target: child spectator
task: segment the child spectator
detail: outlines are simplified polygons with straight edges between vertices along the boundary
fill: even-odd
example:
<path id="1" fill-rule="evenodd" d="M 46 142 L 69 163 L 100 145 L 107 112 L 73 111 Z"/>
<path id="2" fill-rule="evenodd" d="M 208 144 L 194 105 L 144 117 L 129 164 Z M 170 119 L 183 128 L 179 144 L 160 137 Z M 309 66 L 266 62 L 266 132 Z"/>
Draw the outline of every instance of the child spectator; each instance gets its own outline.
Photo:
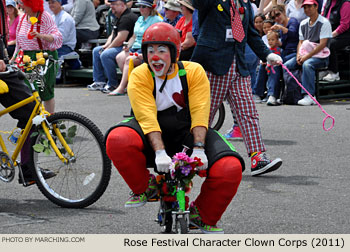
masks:
<path id="1" fill-rule="evenodd" d="M 264 94 L 266 87 L 266 79 L 263 81 L 259 80 L 260 68 L 263 72 L 266 65 L 266 63 L 261 63 L 259 67 L 258 74 L 256 78 L 255 77 L 255 82 L 252 82 L 252 88 L 253 98 L 256 104 L 257 103 L 261 103 L 263 102 L 262 98 L 264 95 Z M 262 39 L 268 48 L 269 46 L 267 36 L 267 34 L 271 31 L 271 27 L 274 25 L 274 21 L 270 20 L 271 19 L 267 19 L 263 21 L 263 29 L 264 35 L 262 38 Z M 264 102 L 266 101 L 265 99 Z"/>
<path id="2" fill-rule="evenodd" d="M 258 93 L 254 95 L 260 96 L 258 97 L 263 96 L 264 89 L 267 82 L 267 98 L 268 96 L 267 105 L 271 106 L 278 105 L 276 97 L 279 97 L 280 91 L 280 86 L 281 66 L 275 66 L 274 71 L 265 63 L 261 63 L 260 66 L 256 82 L 256 86 L 261 87 L 258 91 L 262 91 L 262 93 Z M 268 44 L 271 51 L 277 55 L 281 55 L 281 50 L 279 47 L 280 42 L 279 41 L 279 34 L 271 30 L 267 35 Z"/>

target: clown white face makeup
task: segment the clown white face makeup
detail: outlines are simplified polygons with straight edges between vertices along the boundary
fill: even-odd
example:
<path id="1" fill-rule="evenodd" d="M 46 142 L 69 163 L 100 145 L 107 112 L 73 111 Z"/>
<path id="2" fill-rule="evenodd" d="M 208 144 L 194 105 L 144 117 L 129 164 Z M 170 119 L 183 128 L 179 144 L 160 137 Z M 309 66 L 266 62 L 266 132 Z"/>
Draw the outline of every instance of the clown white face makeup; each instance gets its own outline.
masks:
<path id="1" fill-rule="evenodd" d="M 159 44 L 152 44 L 147 47 L 147 55 L 150 67 L 156 76 L 159 77 L 163 76 L 169 72 L 171 65 L 171 57 L 169 48 L 167 46 Z"/>

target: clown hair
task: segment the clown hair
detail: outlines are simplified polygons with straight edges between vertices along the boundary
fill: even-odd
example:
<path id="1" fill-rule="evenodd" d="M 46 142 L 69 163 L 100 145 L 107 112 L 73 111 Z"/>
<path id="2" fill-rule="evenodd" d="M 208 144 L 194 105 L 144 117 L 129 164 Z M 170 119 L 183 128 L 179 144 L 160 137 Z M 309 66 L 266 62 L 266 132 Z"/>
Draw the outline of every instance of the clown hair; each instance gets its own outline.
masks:
<path id="1" fill-rule="evenodd" d="M 43 12 L 44 10 L 44 5 L 43 0 L 22 0 L 23 4 L 23 5 L 27 6 L 31 8 L 33 12 Z"/>

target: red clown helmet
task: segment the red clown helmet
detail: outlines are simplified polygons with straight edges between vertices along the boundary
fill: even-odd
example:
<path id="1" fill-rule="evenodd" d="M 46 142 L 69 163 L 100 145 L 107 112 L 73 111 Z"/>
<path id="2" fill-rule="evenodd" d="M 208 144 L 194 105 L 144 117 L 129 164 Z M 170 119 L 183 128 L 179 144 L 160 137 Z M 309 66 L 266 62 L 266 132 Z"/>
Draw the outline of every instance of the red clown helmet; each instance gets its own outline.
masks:
<path id="1" fill-rule="evenodd" d="M 150 44 L 164 44 L 168 46 L 170 50 L 171 56 L 171 63 L 176 63 L 177 59 L 179 58 L 181 45 L 180 33 L 171 25 L 163 22 L 159 22 L 154 24 L 147 28 L 143 35 L 142 44 L 142 55 L 144 60 L 148 65 L 147 50 L 147 46 Z"/>
<path id="2" fill-rule="evenodd" d="M 43 0 L 22 0 L 23 4 L 23 5 L 27 6 L 31 8 L 33 12 L 43 12 L 44 10 L 44 4 Z"/>

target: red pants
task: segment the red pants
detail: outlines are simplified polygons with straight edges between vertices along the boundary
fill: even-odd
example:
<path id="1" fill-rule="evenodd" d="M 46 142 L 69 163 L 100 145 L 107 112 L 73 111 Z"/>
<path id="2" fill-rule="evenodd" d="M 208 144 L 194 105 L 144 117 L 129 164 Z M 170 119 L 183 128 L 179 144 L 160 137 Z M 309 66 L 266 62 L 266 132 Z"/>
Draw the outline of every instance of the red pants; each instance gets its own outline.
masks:
<path id="1" fill-rule="evenodd" d="M 236 193 L 242 177 L 242 167 L 240 162 L 236 157 L 230 156 L 221 158 L 210 167 L 208 176 L 202 184 L 201 191 L 195 202 L 204 223 L 211 225 L 215 225 L 219 220 Z M 144 193 L 148 186 L 149 172 L 146 166 L 146 158 L 143 152 L 144 146 L 141 137 L 133 129 L 126 127 L 117 127 L 109 133 L 106 144 L 107 154 L 117 169 L 132 191 L 137 194 Z"/>

